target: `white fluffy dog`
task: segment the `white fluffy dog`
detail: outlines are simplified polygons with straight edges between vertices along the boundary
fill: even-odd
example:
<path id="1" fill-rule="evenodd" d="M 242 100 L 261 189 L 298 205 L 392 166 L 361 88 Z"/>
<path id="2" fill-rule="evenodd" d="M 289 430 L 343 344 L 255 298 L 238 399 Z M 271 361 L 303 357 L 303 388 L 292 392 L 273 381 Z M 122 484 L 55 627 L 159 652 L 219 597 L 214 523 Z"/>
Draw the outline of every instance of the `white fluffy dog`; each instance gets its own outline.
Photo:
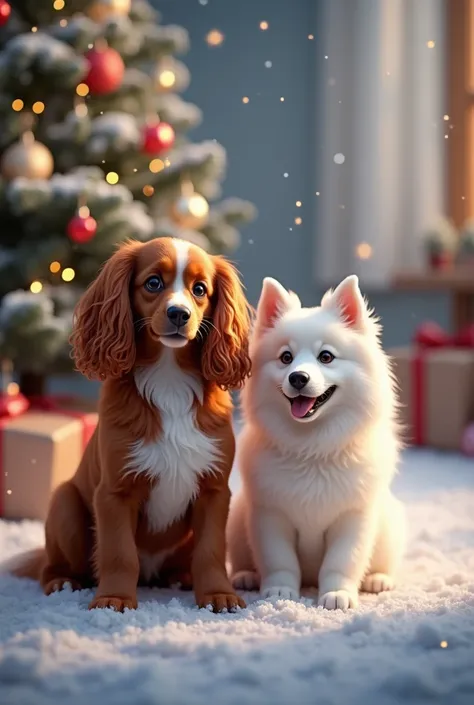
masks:
<path id="1" fill-rule="evenodd" d="M 355 276 L 349 276 L 335 290 L 326 293 L 319 307 L 303 309 L 297 296 L 285 290 L 275 279 L 264 279 L 251 346 L 253 370 L 242 397 L 245 424 L 238 443 L 238 462 L 244 485 L 232 504 L 228 527 L 228 541 L 234 586 L 243 589 L 260 589 L 262 597 L 299 598 L 301 586 L 319 586 L 319 605 L 329 609 L 357 607 L 359 588 L 374 593 L 391 589 L 405 544 L 404 510 L 389 488 L 397 466 L 400 447 L 396 415 L 397 401 L 389 361 L 379 342 L 380 327 L 367 308 Z"/>

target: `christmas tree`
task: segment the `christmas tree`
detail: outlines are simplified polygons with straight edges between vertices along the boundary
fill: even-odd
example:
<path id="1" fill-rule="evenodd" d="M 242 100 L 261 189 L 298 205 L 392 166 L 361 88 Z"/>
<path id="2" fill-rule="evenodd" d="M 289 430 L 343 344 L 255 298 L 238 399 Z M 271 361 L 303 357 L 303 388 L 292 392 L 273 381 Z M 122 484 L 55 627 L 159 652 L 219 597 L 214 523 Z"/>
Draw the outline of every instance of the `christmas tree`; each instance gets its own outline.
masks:
<path id="1" fill-rule="evenodd" d="M 254 219 L 254 205 L 234 197 L 209 205 L 220 197 L 220 184 L 226 172 L 225 149 L 214 141 L 192 144 L 185 134 L 202 120 L 199 108 L 184 101 L 179 94 L 186 89 L 190 78 L 188 69 L 176 56 L 186 53 L 189 37 L 182 27 L 160 25 L 158 12 L 145 0 L 0 0 L 0 263 L 0 358 L 12 360 L 18 373 L 30 381 L 31 391 L 37 392 L 46 373 L 69 365 L 68 339 L 74 303 L 119 243 L 131 237 L 143 241 L 162 236 L 178 236 L 196 243 L 212 252 L 232 252 L 240 242 L 236 225 Z"/>

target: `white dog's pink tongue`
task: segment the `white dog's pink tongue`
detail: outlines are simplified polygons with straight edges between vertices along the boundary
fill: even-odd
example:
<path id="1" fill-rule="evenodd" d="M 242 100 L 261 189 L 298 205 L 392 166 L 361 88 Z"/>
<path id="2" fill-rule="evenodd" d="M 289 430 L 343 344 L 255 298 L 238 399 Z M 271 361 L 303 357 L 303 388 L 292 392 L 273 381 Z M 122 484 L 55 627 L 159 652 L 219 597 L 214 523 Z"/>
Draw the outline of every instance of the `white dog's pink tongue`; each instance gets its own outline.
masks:
<path id="1" fill-rule="evenodd" d="M 297 418 L 303 418 L 309 411 L 312 407 L 315 402 L 315 398 L 308 397 L 300 395 L 293 400 L 291 404 L 291 411 L 293 416 Z"/>

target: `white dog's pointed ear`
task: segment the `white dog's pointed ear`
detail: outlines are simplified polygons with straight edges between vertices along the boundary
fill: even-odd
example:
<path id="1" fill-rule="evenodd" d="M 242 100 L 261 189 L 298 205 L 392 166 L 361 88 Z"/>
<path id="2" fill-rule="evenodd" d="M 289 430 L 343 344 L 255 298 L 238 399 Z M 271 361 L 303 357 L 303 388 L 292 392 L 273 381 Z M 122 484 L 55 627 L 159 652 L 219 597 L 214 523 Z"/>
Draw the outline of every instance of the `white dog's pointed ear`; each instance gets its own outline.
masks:
<path id="1" fill-rule="evenodd" d="M 262 290 L 257 308 L 256 329 L 262 329 L 271 328 L 279 318 L 291 308 L 296 306 L 300 307 L 301 304 L 297 296 L 292 292 L 287 291 L 277 280 L 268 277 L 263 280 Z"/>
<path id="2" fill-rule="evenodd" d="M 363 323 L 366 313 L 366 306 L 359 288 L 358 276 L 354 275 L 350 275 L 339 284 L 334 291 L 327 292 L 324 297 L 321 304 L 323 308 L 335 311 L 343 320 L 350 327 L 358 328 Z"/>

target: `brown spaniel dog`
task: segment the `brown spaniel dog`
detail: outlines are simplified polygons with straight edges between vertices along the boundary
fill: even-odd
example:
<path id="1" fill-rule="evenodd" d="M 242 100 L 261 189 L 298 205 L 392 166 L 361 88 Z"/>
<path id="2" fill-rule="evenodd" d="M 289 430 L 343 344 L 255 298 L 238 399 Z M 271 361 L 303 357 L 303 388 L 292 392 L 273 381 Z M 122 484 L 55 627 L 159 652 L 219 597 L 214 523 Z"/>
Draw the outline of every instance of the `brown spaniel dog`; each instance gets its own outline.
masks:
<path id="1" fill-rule="evenodd" d="M 145 243 L 131 242 L 121 247 L 110 259 L 77 305 L 72 336 L 73 353 L 78 370 L 90 379 L 102 380 L 98 426 L 72 479 L 59 487 L 53 496 L 45 526 L 46 548 L 17 568 L 16 575 L 39 578 L 46 595 L 69 583 L 76 589 L 99 584 L 90 607 L 111 607 L 119 611 L 137 606 L 137 582 L 171 584 L 177 582 L 193 588 L 198 606 L 211 606 L 216 612 L 246 606 L 230 586 L 225 567 L 225 530 L 230 498 L 228 479 L 233 462 L 235 445 L 229 389 L 240 387 L 250 372 L 248 341 L 250 310 L 235 270 L 223 257 L 210 255 L 194 245 L 178 239 L 162 238 Z"/>

